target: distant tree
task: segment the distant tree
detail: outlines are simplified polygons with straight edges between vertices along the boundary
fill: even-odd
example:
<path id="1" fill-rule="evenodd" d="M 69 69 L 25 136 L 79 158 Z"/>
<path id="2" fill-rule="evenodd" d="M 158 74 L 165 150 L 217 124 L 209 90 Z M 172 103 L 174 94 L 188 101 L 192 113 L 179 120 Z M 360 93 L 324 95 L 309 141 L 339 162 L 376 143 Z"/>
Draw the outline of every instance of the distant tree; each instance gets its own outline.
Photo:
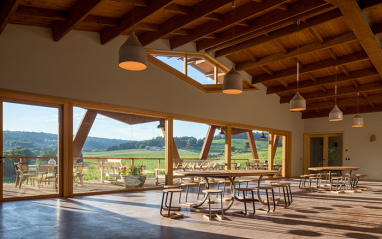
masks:
<path id="1" fill-rule="evenodd" d="M 236 148 L 233 146 L 231 146 L 231 152 L 235 152 Z"/>
<path id="2" fill-rule="evenodd" d="M 146 145 L 144 144 L 140 144 L 139 147 L 141 149 L 145 149 L 146 147 Z"/>
<path id="3" fill-rule="evenodd" d="M 203 146 L 204 142 L 204 139 L 198 139 L 196 145 L 197 146 Z"/>
<path id="4" fill-rule="evenodd" d="M 249 147 L 250 149 L 249 142 L 245 142 L 244 147 L 243 148 L 244 152 L 248 151 Z"/>
<path id="5" fill-rule="evenodd" d="M 197 139 L 193 137 L 192 137 L 188 139 L 187 142 L 187 146 L 192 146 L 196 145 L 197 141 Z"/>
<path id="6" fill-rule="evenodd" d="M 57 155 L 55 151 L 53 150 L 45 150 L 47 151 L 42 151 L 39 156 L 42 157 L 56 157 Z"/>

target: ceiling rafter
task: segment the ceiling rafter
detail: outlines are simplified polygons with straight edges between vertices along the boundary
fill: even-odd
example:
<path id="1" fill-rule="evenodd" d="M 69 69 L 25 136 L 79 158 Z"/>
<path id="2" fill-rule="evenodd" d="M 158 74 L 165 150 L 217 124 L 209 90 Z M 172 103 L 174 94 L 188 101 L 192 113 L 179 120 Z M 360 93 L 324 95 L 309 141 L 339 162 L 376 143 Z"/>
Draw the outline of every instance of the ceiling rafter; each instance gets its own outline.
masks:
<path id="1" fill-rule="evenodd" d="M 337 82 L 350 81 L 356 79 L 368 77 L 377 76 L 379 75 L 377 71 L 373 68 L 368 68 L 370 69 L 366 69 L 355 71 L 354 71 L 348 76 L 344 74 L 338 74 L 337 81 Z M 335 77 L 333 76 L 327 76 L 325 77 L 317 78 L 317 82 L 307 81 L 303 81 L 299 82 L 299 89 L 314 87 L 321 85 L 329 85 L 335 83 Z M 267 94 L 271 94 L 284 92 L 294 90 L 296 90 L 297 86 L 297 83 L 292 83 L 286 88 L 282 86 L 268 87 L 267 90 Z"/>
<path id="2" fill-rule="evenodd" d="M 126 30 L 133 26 L 132 20 L 132 16 L 131 12 L 129 12 L 120 19 L 120 23 L 119 26 L 115 27 L 108 27 L 106 28 L 100 33 L 101 43 L 103 45 L 109 42 L 114 39 L 120 35 Z M 173 1 L 171 0 L 152 0 L 150 5 L 146 8 L 142 7 L 135 7 L 134 10 L 134 25 L 135 25 L 139 23 L 157 11 L 166 7 Z"/>
<path id="3" fill-rule="evenodd" d="M 380 82 L 376 82 L 363 84 L 356 88 L 353 86 L 339 88 L 337 92 L 337 95 L 345 95 L 359 92 L 362 94 L 361 92 L 373 91 L 382 89 L 382 81 Z M 331 89 L 324 93 L 322 92 L 302 93 L 300 92 L 301 94 L 307 101 L 312 100 L 334 96 L 334 89 Z M 292 99 L 294 95 L 290 95 L 292 96 L 288 96 L 280 97 L 280 103 L 289 103 L 291 99 Z"/>
<path id="4" fill-rule="evenodd" d="M 321 7 L 328 7 L 328 10 L 335 8 L 323 0 L 302 0 L 292 4 L 291 3 L 289 11 L 278 10 L 262 15 L 261 18 L 256 18 L 251 21 L 251 27 L 236 27 L 236 34 L 235 38 L 238 39 L 238 38 L 246 40 L 245 37 L 253 38 L 257 35 L 261 35 L 267 32 L 281 28 L 291 24 L 296 20 L 301 18 L 301 14 L 313 12 Z M 198 51 L 202 50 L 213 51 L 219 50 L 215 48 L 213 48 L 224 43 L 225 47 L 219 46 L 222 48 L 227 47 L 232 44 L 232 29 L 228 29 L 221 33 L 219 39 L 215 40 L 202 40 L 197 43 L 197 49 Z M 262 30 L 265 31 L 260 34 L 257 32 Z M 271 26 L 271 29 L 266 28 Z"/>
<path id="5" fill-rule="evenodd" d="M 346 107 L 353 106 L 357 104 L 357 97 L 355 93 L 353 98 L 341 99 L 337 100 L 337 105 L 339 106 Z M 311 103 L 308 108 L 309 110 L 322 109 L 327 109 L 331 107 L 332 102 L 327 101 L 323 101 L 321 102 Z M 381 103 L 382 103 L 382 95 L 373 95 L 366 99 L 362 98 L 359 99 L 359 104 Z"/>
<path id="6" fill-rule="evenodd" d="M 177 37 L 170 40 L 170 45 L 172 49 L 179 47 L 190 42 L 198 40 L 211 33 L 221 30 L 222 28 L 226 28 L 232 25 L 255 15 L 275 7 L 287 1 L 283 0 L 272 0 L 265 3 L 250 2 L 246 4 L 235 9 L 235 19 L 233 19 L 233 11 L 228 12 L 223 17 L 225 20 L 219 23 L 208 22 L 195 28 L 192 35 L 185 37 Z"/>
<path id="7" fill-rule="evenodd" d="M 339 7 L 347 23 L 352 30 L 362 46 L 365 51 L 368 55 L 371 61 L 379 73 L 382 76 L 382 52 L 381 48 L 379 44 L 375 38 L 372 30 L 369 25 L 369 23 L 359 6 L 356 0 L 326 0 L 329 2 Z"/>
<path id="8" fill-rule="evenodd" d="M 0 7 L 1 7 L 0 16 L 0 35 L 4 29 L 8 23 L 8 22 L 10 18 L 16 10 L 19 5 L 21 1 L 22 0 L 8 0 L 6 1 L 1 1 L 0 4 L 2 4 Z"/>
<path id="9" fill-rule="evenodd" d="M 306 112 L 302 113 L 302 119 L 315 118 L 323 117 L 327 117 L 328 116 L 330 112 L 332 107 L 321 111 L 320 113 L 310 112 Z M 379 105 L 374 108 L 370 106 L 365 106 L 359 107 L 358 112 L 359 113 L 365 113 L 378 112 L 382 111 L 382 105 Z M 346 108 L 346 111 L 343 112 L 344 115 L 356 114 L 357 112 L 357 107 L 353 107 L 349 108 Z M 331 105 L 334 106 L 334 105 L 335 104 Z"/>
<path id="10" fill-rule="evenodd" d="M 147 32 L 139 36 L 139 40 L 140 40 L 143 46 L 147 45 L 164 36 L 183 27 L 183 26 L 188 24 L 197 20 L 201 17 L 203 17 L 211 13 L 217 9 L 232 2 L 229 0 L 221 0 L 217 2 L 208 0 L 204 0 L 192 7 L 192 13 L 186 19 L 181 15 L 177 15 L 166 21 L 160 24 L 160 31 L 156 32 Z"/>
<path id="11" fill-rule="evenodd" d="M 358 40 L 352 32 L 349 32 L 344 34 L 326 39 L 325 43 L 321 44 L 316 42 L 299 47 L 299 55 L 301 55 L 328 48 L 343 44 L 353 42 Z M 240 63 L 236 65 L 236 70 L 243 71 L 248 69 L 257 67 L 268 64 L 274 62 L 289 59 L 297 56 L 297 48 L 293 49 L 290 49 L 287 54 L 280 53 L 272 54 L 274 55 L 269 55 L 260 59 L 256 62 L 248 61 Z"/>
<path id="12" fill-rule="evenodd" d="M 337 61 L 330 59 L 317 62 L 309 64 L 304 66 L 304 68 L 300 68 L 300 74 L 309 74 L 308 76 L 312 79 L 313 75 L 310 74 L 311 73 L 316 71 L 325 69 L 333 67 L 337 65 L 344 65 L 357 62 L 368 60 L 368 56 L 363 52 L 359 52 L 357 53 L 351 54 L 339 57 Z M 256 76 L 252 78 L 252 84 L 258 83 L 265 82 L 281 78 L 294 76 L 296 73 L 296 68 L 291 68 L 276 72 L 272 76 L 264 75 Z"/>
<path id="13" fill-rule="evenodd" d="M 69 16 L 67 20 L 63 21 L 61 21 L 55 24 L 52 29 L 54 42 L 58 42 L 61 39 L 74 28 L 76 24 L 77 24 L 87 17 L 90 13 L 102 0 L 81 0 L 83 1 L 78 1 L 70 10 L 68 16 Z"/>

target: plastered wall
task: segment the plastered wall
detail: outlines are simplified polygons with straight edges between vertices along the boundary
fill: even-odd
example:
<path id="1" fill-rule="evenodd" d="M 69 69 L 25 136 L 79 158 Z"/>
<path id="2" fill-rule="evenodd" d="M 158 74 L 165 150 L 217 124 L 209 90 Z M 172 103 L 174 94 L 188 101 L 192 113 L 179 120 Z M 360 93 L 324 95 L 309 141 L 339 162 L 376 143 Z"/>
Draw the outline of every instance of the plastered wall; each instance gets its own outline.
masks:
<path id="1" fill-rule="evenodd" d="M 300 113 L 290 113 L 288 104 L 279 104 L 279 97 L 275 95 L 265 95 L 265 87 L 258 85 L 259 91 L 245 92 L 240 95 L 226 95 L 221 93 L 207 94 L 180 80 L 156 66 L 149 64 L 148 69 L 142 72 L 132 72 L 121 69 L 117 66 L 118 50 L 125 40 L 127 36 L 122 36 L 103 46 L 99 43 L 99 37 L 98 33 L 72 31 L 58 43 L 52 40 L 51 29 L 35 27 L 8 25 L 0 36 L 0 88 L 83 100 L 184 115 L 284 130 L 292 131 L 292 176 L 298 176 L 302 171 L 302 148 L 304 123 Z M 159 49 L 166 49 L 169 43 L 165 41 L 159 41 L 148 47 Z M 195 49 L 191 43 L 184 49 L 191 50 Z M 250 80 L 250 76 L 244 73 L 245 79 Z"/>

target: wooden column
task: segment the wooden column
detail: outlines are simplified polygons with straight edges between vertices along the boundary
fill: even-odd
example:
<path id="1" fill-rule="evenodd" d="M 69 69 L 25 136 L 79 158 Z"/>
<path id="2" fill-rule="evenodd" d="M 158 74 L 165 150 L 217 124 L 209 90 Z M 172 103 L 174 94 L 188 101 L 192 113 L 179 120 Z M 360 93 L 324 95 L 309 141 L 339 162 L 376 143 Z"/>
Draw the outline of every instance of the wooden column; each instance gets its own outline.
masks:
<path id="1" fill-rule="evenodd" d="M 90 131 L 97 115 L 97 111 L 95 110 L 88 109 L 85 113 L 73 139 L 73 157 L 77 157 L 79 156 L 87 138 Z"/>
<path id="2" fill-rule="evenodd" d="M 214 84 L 218 84 L 218 67 L 216 66 L 214 66 Z"/>
<path id="3" fill-rule="evenodd" d="M 247 134 L 248 139 L 250 148 L 251 149 L 252 157 L 253 159 L 257 159 L 259 158 L 258 155 L 257 147 L 256 146 L 254 136 L 252 132 L 253 131 L 248 131 Z"/>
<path id="4" fill-rule="evenodd" d="M 273 161 L 274 161 L 272 156 L 274 155 L 273 151 L 274 151 L 273 143 L 274 139 L 274 134 L 270 132 L 269 131 L 268 138 L 268 170 L 273 170 Z"/>
<path id="5" fill-rule="evenodd" d="M 287 165 L 287 138 L 286 136 L 282 136 L 282 177 L 286 177 Z"/>
<path id="6" fill-rule="evenodd" d="M 210 148 L 212 143 L 216 128 L 216 126 L 214 126 L 210 125 L 205 139 L 204 142 L 199 158 L 200 159 L 207 159 Z"/>
<path id="7" fill-rule="evenodd" d="M 275 157 L 275 155 L 278 145 L 279 137 L 278 135 L 274 135 L 273 144 L 272 159 L 276 158 Z"/>
<path id="8" fill-rule="evenodd" d="M 65 103 L 60 111 L 60 115 L 59 150 L 58 154 L 60 158 L 59 158 L 61 162 L 60 166 L 62 166 L 63 170 L 60 170 L 59 178 L 59 182 L 63 181 L 62 182 L 62 187 L 59 187 L 60 193 L 62 192 L 63 197 L 73 197 L 73 104 Z M 60 178 L 65 179 L 60 181 Z"/>
<path id="9" fill-rule="evenodd" d="M 168 185 L 172 185 L 173 183 L 173 146 L 174 148 L 173 139 L 173 120 L 172 118 L 168 118 L 165 122 L 166 135 L 165 140 L 165 184 Z"/>
<path id="10" fill-rule="evenodd" d="M 184 73 L 187 77 L 188 73 L 188 68 L 187 70 L 188 62 L 188 58 L 186 55 L 184 58 Z"/>
<path id="11" fill-rule="evenodd" d="M 0 98 L 0 134 L 0 156 L 3 157 L 3 99 Z M 0 201 L 2 201 L 3 197 L 3 179 L 4 178 L 0 179 Z M 2 158 L 0 158 L 0 167 L 1 177 L 3 177 L 3 169 L 4 159 Z"/>
<path id="12" fill-rule="evenodd" d="M 176 144 L 174 138 L 173 140 L 173 158 L 176 159 L 180 159 L 179 152 L 178 152 Z M 166 130 L 164 129 L 162 129 L 163 134 L 165 139 L 166 139 Z"/>
<path id="13" fill-rule="evenodd" d="M 226 128 L 225 135 L 225 168 L 226 170 L 230 170 L 231 168 L 231 130 L 232 130 L 231 126 L 227 126 Z"/>

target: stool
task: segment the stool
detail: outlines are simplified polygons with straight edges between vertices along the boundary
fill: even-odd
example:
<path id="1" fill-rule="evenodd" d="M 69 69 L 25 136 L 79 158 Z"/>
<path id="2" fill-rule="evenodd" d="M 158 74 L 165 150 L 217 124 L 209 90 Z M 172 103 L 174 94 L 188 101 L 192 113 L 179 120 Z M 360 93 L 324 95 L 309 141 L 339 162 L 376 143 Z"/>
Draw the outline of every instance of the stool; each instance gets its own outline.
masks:
<path id="1" fill-rule="evenodd" d="M 306 180 L 309 179 L 310 175 L 300 175 L 300 179 L 299 186 L 300 190 L 302 187 L 305 187 Z"/>
<path id="2" fill-rule="evenodd" d="M 274 197 L 274 191 L 272 186 L 256 186 L 255 188 L 258 190 L 264 190 L 266 191 L 266 195 L 267 199 L 268 210 L 267 212 L 271 211 L 270 210 L 270 205 L 269 201 L 268 190 L 271 190 L 272 194 L 273 204 L 273 211 L 275 211 L 276 207 Z"/>
<path id="3" fill-rule="evenodd" d="M 206 182 L 199 182 L 198 191 L 197 200 L 199 200 L 200 190 L 201 186 L 204 185 L 204 189 L 206 189 Z"/>
<path id="4" fill-rule="evenodd" d="M 238 195 L 241 192 L 243 192 L 243 196 L 244 202 L 245 211 L 244 214 L 242 211 L 238 213 L 243 213 L 244 215 L 244 216 L 248 215 L 247 209 L 246 200 L 245 194 L 248 194 L 246 193 L 251 192 L 252 196 L 253 212 L 254 216 L 255 214 L 255 206 L 254 199 L 255 201 L 254 194 L 254 193 L 252 189 L 248 188 L 236 188 L 237 192 L 238 190 Z"/>
<path id="5" fill-rule="evenodd" d="M 171 206 L 173 194 L 175 192 L 179 192 L 180 194 L 183 190 L 184 189 L 176 188 L 170 188 L 168 189 L 164 189 L 163 191 L 161 205 L 160 211 L 160 215 L 163 216 L 168 217 L 173 219 L 178 218 L 184 217 L 183 216 L 183 214 L 177 213 L 172 213 L 171 210 L 172 209 Z M 165 214 L 162 213 L 164 208 L 163 206 L 164 200 L 164 196 L 166 193 L 166 200 L 164 205 L 167 207 L 168 212 L 169 213 Z M 167 201 L 168 195 L 170 192 L 170 200 L 168 208 L 167 206 Z"/>
<path id="6" fill-rule="evenodd" d="M 210 194 L 213 193 L 220 194 L 221 198 L 223 197 L 222 192 L 223 194 L 223 191 L 218 189 L 206 189 L 202 191 L 203 193 L 207 194 L 208 198 L 209 210 L 209 215 L 206 214 L 202 216 L 210 221 L 212 218 L 211 209 L 211 205 Z M 219 220 L 223 220 L 224 214 L 223 204 L 223 200 L 221 200 L 221 210 L 222 214 L 221 217 L 217 214 L 213 216 L 216 216 Z"/>
<path id="7" fill-rule="evenodd" d="M 268 183 L 270 183 L 272 187 L 281 189 L 282 187 L 284 199 L 284 208 L 289 207 L 291 203 L 292 199 L 290 199 L 290 196 L 288 196 L 292 194 L 287 191 L 289 191 L 288 188 L 290 189 L 290 183 L 278 181 L 268 181 Z M 279 190 L 280 196 L 281 199 L 281 194 Z"/>
<path id="8" fill-rule="evenodd" d="M 358 187 L 360 187 L 362 189 L 367 189 L 367 188 L 366 186 L 362 186 L 358 186 L 359 180 L 360 178 L 367 177 L 367 175 L 365 174 L 358 174 L 354 175 L 357 177 L 355 184 L 355 188 L 358 189 Z"/>
<path id="9" fill-rule="evenodd" d="M 223 198 L 225 195 L 226 185 L 227 183 L 231 184 L 231 181 L 229 180 L 220 180 L 222 181 L 218 181 L 217 188 L 218 190 L 220 186 L 220 184 L 223 184 L 224 185 L 223 192 Z M 239 183 L 239 181 L 234 181 L 234 184 Z"/>
<path id="10" fill-rule="evenodd" d="M 181 188 L 181 185 L 164 185 L 164 189 L 170 189 L 177 188 Z M 166 196 L 166 203 L 167 201 L 167 194 Z M 180 196 L 179 198 L 179 204 L 180 202 Z M 180 211 L 180 207 L 176 207 L 179 208 Z M 166 206 L 167 208 L 167 205 Z"/>
<path id="11" fill-rule="evenodd" d="M 341 176 L 339 177 L 332 177 L 332 179 L 330 187 L 330 191 L 332 191 L 332 187 L 334 179 L 335 180 L 337 180 L 336 188 L 336 192 L 339 192 L 339 189 L 340 191 L 343 184 L 343 181 L 345 178 Z M 341 184 L 340 185 L 339 180 L 341 180 Z M 338 189 L 339 184 L 340 186 Z"/>
<path id="12" fill-rule="evenodd" d="M 188 195 L 189 187 L 192 186 L 198 186 L 198 183 L 182 183 L 181 185 L 182 187 L 186 186 L 186 201 L 187 203 Z M 179 201 L 181 200 L 179 197 Z M 180 196 L 181 198 L 181 195 Z"/>
<path id="13" fill-rule="evenodd" d="M 331 175 L 330 173 L 331 177 L 336 176 L 342 176 L 337 173 L 331 173 Z M 326 178 L 325 182 L 327 183 L 329 178 L 329 173 L 326 174 Z"/>
<path id="14" fill-rule="evenodd" d="M 246 183 L 246 188 L 248 188 L 250 182 L 254 182 L 253 181 L 252 179 L 244 179 L 242 180 L 238 180 L 239 182 L 239 188 L 241 188 L 241 183 Z M 246 195 L 248 195 L 248 191 L 246 191 Z M 240 193 L 238 190 L 238 195 L 239 197 L 239 193 Z M 250 189 L 249 191 L 251 191 Z M 236 189 L 237 191 L 237 188 Z"/>
<path id="15" fill-rule="evenodd" d="M 321 183 L 321 176 L 320 176 L 317 174 L 310 174 L 309 179 L 309 190 L 311 190 L 312 179 L 316 179 L 316 191 L 318 191 L 319 186 Z"/>

